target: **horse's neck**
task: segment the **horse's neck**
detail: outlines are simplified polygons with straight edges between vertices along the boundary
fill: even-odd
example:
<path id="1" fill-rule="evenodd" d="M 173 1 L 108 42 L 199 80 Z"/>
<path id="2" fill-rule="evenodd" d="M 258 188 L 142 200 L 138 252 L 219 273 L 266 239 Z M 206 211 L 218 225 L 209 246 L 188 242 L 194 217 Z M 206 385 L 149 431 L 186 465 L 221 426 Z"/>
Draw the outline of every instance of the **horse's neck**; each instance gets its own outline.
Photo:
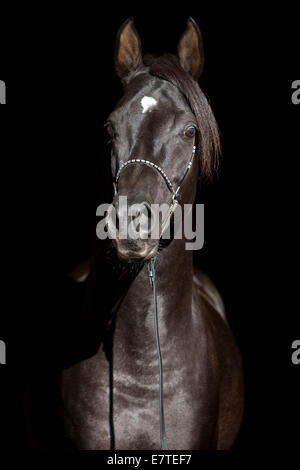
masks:
<path id="1" fill-rule="evenodd" d="M 173 334 L 175 330 L 180 331 L 183 335 L 187 330 L 191 320 L 192 298 L 193 263 L 192 252 L 184 250 L 184 240 L 173 240 L 171 244 L 159 254 L 156 264 L 156 283 L 158 314 L 161 341 Z M 148 343 L 153 345 L 154 331 L 153 294 L 150 284 L 148 273 L 147 264 L 146 264 L 132 283 L 117 313 L 118 334 L 123 341 L 130 343 L 133 352 Z"/>

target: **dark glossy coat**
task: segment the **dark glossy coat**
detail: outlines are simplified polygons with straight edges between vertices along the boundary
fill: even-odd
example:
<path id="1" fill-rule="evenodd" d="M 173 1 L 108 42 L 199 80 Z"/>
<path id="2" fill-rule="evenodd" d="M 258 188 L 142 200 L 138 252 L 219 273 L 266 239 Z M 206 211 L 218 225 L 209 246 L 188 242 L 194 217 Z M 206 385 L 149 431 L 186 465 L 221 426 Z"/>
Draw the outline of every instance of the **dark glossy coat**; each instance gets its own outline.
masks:
<path id="1" fill-rule="evenodd" d="M 64 370 L 62 387 L 63 415 L 66 438 L 78 449 L 160 449 L 158 394 L 158 365 L 155 338 L 152 295 L 145 261 L 157 254 L 157 287 L 160 339 L 164 371 L 164 398 L 166 431 L 169 449 L 227 449 L 232 445 L 240 425 L 243 407 L 243 386 L 241 357 L 225 317 L 223 303 L 216 289 L 208 278 L 193 267 L 193 251 L 185 251 L 185 240 L 173 240 L 161 249 L 158 240 L 118 240 L 114 240 L 114 249 L 124 264 L 123 269 L 116 265 L 115 275 L 118 280 L 107 304 L 100 303 L 98 294 L 110 281 L 100 257 L 95 259 L 88 281 L 87 318 L 109 310 L 108 327 L 101 341 L 96 341 L 89 355 Z M 211 111 L 196 82 L 203 68 L 203 54 L 200 30 L 191 18 L 179 44 L 178 57 L 168 56 L 143 62 L 139 38 L 130 19 L 121 28 L 117 39 L 116 69 L 124 84 L 124 96 L 108 119 L 112 139 L 112 173 L 116 172 L 120 162 L 135 158 L 144 158 L 160 165 L 174 184 L 178 182 L 191 155 L 195 139 L 184 135 L 185 126 L 192 125 L 197 129 L 197 157 L 183 184 L 181 204 L 194 202 L 198 178 L 210 175 L 214 170 L 218 148 L 217 128 Z M 118 209 L 119 195 L 127 195 L 129 204 L 141 202 L 154 203 L 171 203 L 171 194 L 160 175 L 148 166 L 133 165 L 123 171 L 114 205 Z M 157 106 L 147 112 L 142 113 L 141 100 L 144 96 L 156 98 Z"/>

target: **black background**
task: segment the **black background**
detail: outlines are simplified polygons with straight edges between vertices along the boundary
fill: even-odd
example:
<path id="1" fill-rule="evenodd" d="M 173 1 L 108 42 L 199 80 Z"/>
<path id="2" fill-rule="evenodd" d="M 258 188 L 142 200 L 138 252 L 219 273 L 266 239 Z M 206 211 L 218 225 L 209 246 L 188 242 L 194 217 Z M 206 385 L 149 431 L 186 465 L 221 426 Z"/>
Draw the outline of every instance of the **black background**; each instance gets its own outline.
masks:
<path id="1" fill-rule="evenodd" d="M 121 88 L 114 71 L 113 56 L 115 37 L 120 24 L 132 15 L 146 52 L 176 52 L 177 43 L 190 15 L 201 25 L 207 62 L 199 84 L 209 98 L 221 131 L 223 154 L 222 173 L 213 186 L 199 188 L 198 202 L 205 202 L 205 246 L 196 256 L 196 263 L 210 275 L 223 296 L 229 321 L 239 343 L 244 361 L 246 388 L 246 405 L 243 423 L 233 450 L 251 452 L 258 449 L 267 452 L 271 449 L 295 450 L 299 439 L 299 367 L 291 364 L 291 342 L 299 338 L 298 287 L 298 209 L 299 107 L 291 103 L 291 83 L 299 77 L 299 20 L 292 4 L 273 6 L 264 11 L 257 5 L 221 8 L 217 5 L 205 6 L 203 1 L 195 6 L 174 4 L 164 10 L 149 4 L 138 10 L 129 4 L 121 9 L 115 4 L 98 8 L 89 6 L 55 7 L 14 12 L 7 29 L 2 29 L 0 77 L 7 85 L 7 105 L 1 107 L 1 141 L 2 285 L 3 289 L 0 337 L 7 343 L 7 366 L 0 366 L 1 383 L 1 425 L 5 446 L 19 447 L 26 444 L 23 414 L 23 384 L 54 372 L 60 351 L 61 331 L 69 325 L 60 297 L 62 283 L 66 273 L 89 255 L 95 230 L 95 210 L 100 201 L 109 197 L 109 163 L 105 148 L 107 139 L 103 127 L 107 116 L 121 96 Z"/>

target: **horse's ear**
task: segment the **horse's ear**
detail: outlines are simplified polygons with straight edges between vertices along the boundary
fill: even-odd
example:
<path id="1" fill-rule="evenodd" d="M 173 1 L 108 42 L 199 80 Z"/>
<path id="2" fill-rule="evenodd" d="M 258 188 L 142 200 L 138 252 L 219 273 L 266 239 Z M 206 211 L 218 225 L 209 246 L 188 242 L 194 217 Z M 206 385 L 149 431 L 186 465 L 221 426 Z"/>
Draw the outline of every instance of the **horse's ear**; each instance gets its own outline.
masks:
<path id="1" fill-rule="evenodd" d="M 196 22 L 190 17 L 187 22 L 187 26 L 185 31 L 180 40 L 178 46 L 178 55 L 180 63 L 184 70 L 190 74 L 194 79 L 198 80 L 203 70 L 204 62 L 204 52 L 201 32 Z"/>
<path id="2" fill-rule="evenodd" d="M 142 55 L 140 38 L 139 37 L 134 26 L 134 22 L 132 16 L 123 23 L 118 32 L 117 36 L 115 52 L 115 65 L 118 76 L 123 80 L 125 80 L 131 72 L 137 69 L 142 63 Z"/>

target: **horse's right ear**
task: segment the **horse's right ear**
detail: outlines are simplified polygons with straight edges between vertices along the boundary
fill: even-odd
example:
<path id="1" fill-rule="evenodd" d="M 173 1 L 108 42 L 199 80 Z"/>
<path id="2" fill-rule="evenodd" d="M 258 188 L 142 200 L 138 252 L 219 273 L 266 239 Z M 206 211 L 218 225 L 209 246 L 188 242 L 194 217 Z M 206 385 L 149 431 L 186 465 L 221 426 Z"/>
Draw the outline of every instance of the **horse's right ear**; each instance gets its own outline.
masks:
<path id="1" fill-rule="evenodd" d="M 140 38 L 139 37 L 134 26 L 134 22 L 132 16 L 123 23 L 118 32 L 117 36 L 115 52 L 115 63 L 116 71 L 118 75 L 122 80 L 126 81 L 126 78 L 142 64 L 142 55 Z"/>
<path id="2" fill-rule="evenodd" d="M 178 56 L 182 67 L 187 72 L 196 80 L 198 80 L 203 70 L 204 62 L 204 56 L 202 36 L 199 28 L 196 22 L 190 17 L 188 20 L 186 29 L 179 42 L 178 47 Z"/>

